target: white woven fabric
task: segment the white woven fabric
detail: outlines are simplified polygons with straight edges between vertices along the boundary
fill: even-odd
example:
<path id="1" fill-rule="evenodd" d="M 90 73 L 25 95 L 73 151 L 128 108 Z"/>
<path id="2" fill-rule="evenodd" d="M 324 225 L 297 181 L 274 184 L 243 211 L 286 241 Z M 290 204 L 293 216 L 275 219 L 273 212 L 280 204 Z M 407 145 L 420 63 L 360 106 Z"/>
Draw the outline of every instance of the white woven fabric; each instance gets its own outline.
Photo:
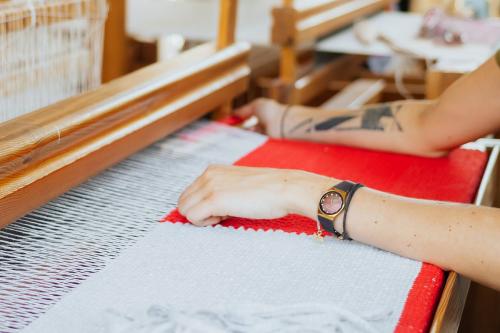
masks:
<path id="1" fill-rule="evenodd" d="M 394 330 L 401 313 L 409 291 L 421 267 L 420 263 L 353 242 L 343 242 L 331 239 L 321 243 L 309 236 L 303 235 L 224 228 L 197 228 L 190 225 L 164 223 L 150 230 L 147 235 L 100 272 L 94 275 L 66 296 L 47 313 L 27 328 L 25 332 L 159 332 L 151 324 L 151 311 L 159 311 L 172 319 L 165 321 L 175 327 L 170 332 L 211 332 L 197 327 L 186 329 L 186 313 L 195 318 L 200 311 L 212 317 L 231 315 L 250 320 L 260 307 L 271 325 L 276 325 L 276 314 L 284 315 L 294 309 L 312 313 L 306 320 L 325 314 L 330 320 L 319 320 L 316 332 L 332 332 L 338 327 L 342 331 L 372 331 L 389 332 Z M 238 332 L 257 332 L 249 327 Z M 291 316 L 300 321 L 301 316 Z M 290 328 L 283 324 L 283 330 Z"/>

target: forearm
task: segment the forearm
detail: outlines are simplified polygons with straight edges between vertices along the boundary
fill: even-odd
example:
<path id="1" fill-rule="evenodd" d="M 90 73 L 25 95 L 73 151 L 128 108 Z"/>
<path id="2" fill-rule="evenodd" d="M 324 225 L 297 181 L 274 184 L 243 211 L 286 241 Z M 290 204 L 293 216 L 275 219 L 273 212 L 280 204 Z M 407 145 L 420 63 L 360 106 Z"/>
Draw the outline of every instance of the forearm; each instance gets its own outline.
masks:
<path id="1" fill-rule="evenodd" d="M 421 139 L 419 123 L 420 115 L 428 109 L 433 107 L 433 103 L 428 101 L 405 101 L 367 106 L 358 110 L 345 111 L 337 110 L 333 111 L 300 106 L 292 106 L 283 114 L 282 125 L 282 133 L 285 138 L 340 144 L 358 147 L 419 155 L 432 156 L 438 156 L 443 152 L 429 150 L 425 140 Z"/>
<path id="2" fill-rule="evenodd" d="M 354 195 L 349 207 L 346 226 L 348 234 L 355 240 L 407 257 L 437 265 L 445 269 L 451 269 L 472 279 L 500 290 L 500 209 L 411 199 L 388 194 L 362 187 Z M 315 220 L 317 216 L 317 209 L 321 196 L 334 185 L 341 181 L 320 175 L 297 170 L 292 170 L 223 166 L 211 166 L 186 189 L 179 199 L 179 210 L 195 225 L 204 226 L 216 224 L 228 216 L 256 219 L 270 219 L 282 217 L 291 214 L 299 214 Z M 342 214 L 335 219 L 335 228 L 342 233 Z"/>
<path id="3" fill-rule="evenodd" d="M 434 264 L 443 268 L 453 270 L 474 280 L 500 290 L 500 219 L 500 210 L 484 207 L 411 199 L 364 188 L 356 193 L 351 203 L 347 219 L 347 231 L 353 239 L 403 256 Z M 306 200 L 301 213 L 316 220 L 316 209 L 321 191 L 314 193 L 304 193 L 313 199 Z M 325 179 L 314 178 L 313 183 L 322 184 L 324 191 L 327 187 Z M 336 229 L 342 231 L 342 215 L 336 219 Z M 339 181 L 330 179 L 330 186 Z"/>
<path id="4" fill-rule="evenodd" d="M 500 129 L 500 99 L 498 95 L 500 88 L 500 67 L 493 57 L 475 71 L 459 80 L 448 89 L 438 101 L 405 101 L 366 106 L 357 110 L 325 110 L 295 105 L 290 107 L 284 112 L 287 107 L 268 100 L 260 100 L 244 109 L 242 115 L 255 112 L 263 122 L 267 133 L 272 136 L 340 144 L 366 148 L 425 156 L 439 156 L 454 148 Z"/>
<path id="5" fill-rule="evenodd" d="M 430 139 L 429 144 L 436 149 L 441 149 L 445 150 L 464 143 L 475 140 L 488 134 L 493 133 L 500 129 L 500 67 L 493 57 L 476 70 L 458 80 L 443 93 L 436 105 L 435 112 L 425 113 L 422 118 L 422 135 Z"/>

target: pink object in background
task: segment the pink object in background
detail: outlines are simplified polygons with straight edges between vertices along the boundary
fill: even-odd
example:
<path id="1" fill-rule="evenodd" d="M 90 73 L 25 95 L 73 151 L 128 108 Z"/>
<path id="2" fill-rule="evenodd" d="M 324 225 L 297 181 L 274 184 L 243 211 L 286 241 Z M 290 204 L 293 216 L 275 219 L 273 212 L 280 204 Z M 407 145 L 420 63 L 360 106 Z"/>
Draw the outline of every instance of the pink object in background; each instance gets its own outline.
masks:
<path id="1" fill-rule="evenodd" d="M 437 8 L 433 8 L 426 13 L 424 17 L 420 32 L 420 37 L 433 39 L 438 42 L 448 44 L 461 44 L 472 43 L 494 45 L 500 42 L 500 21 L 490 20 L 477 20 L 468 18 L 456 17 L 448 15 L 442 10 Z"/>

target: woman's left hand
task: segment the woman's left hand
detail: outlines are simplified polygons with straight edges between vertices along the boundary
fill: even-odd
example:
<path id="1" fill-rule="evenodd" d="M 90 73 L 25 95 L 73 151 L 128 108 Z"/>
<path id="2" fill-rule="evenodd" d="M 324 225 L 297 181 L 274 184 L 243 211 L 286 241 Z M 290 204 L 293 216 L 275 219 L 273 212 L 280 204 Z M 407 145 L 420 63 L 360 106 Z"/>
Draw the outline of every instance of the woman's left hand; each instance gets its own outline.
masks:
<path id="1" fill-rule="evenodd" d="M 291 213 L 303 215 L 315 219 L 317 204 L 323 192 L 336 183 L 334 179 L 302 171 L 278 169 L 242 167 L 215 165 L 209 167 L 200 177 L 183 192 L 179 200 L 179 211 L 192 223 L 199 226 L 206 226 L 216 224 L 229 216 L 256 219 L 269 219 L 282 217 Z"/>

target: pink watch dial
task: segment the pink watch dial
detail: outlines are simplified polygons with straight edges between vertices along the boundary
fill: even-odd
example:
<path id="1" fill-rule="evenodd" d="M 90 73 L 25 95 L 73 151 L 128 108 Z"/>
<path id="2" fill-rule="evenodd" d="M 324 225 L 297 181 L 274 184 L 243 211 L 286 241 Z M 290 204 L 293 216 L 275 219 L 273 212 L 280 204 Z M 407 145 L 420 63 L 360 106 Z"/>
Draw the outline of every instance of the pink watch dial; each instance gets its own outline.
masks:
<path id="1" fill-rule="evenodd" d="M 341 195 L 337 192 L 333 191 L 329 191 L 323 195 L 320 201 L 320 208 L 322 212 L 328 215 L 333 215 L 337 213 L 342 209 L 343 203 L 343 199 Z"/>

